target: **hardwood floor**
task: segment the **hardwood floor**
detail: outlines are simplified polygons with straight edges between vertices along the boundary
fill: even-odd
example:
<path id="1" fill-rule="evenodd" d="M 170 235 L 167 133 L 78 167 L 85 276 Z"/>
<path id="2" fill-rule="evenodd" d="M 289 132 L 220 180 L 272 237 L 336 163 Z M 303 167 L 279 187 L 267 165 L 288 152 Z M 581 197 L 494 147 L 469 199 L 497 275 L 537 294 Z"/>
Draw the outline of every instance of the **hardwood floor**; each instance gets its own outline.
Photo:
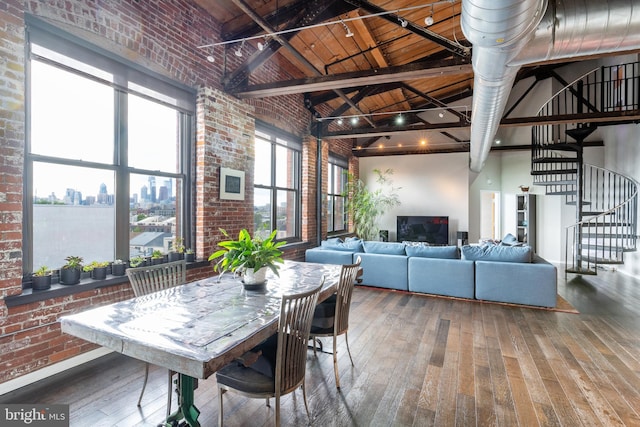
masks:
<path id="1" fill-rule="evenodd" d="M 314 425 L 321 426 L 620 426 L 640 426 L 640 282 L 618 273 L 606 270 L 595 277 L 569 277 L 569 282 L 559 279 L 559 293 L 579 310 L 581 314 L 574 314 L 462 301 L 364 288 L 355 288 L 349 337 L 355 367 L 351 367 L 343 338 L 339 338 L 339 362 L 342 391 L 335 389 L 331 355 L 309 353 L 307 371 L 307 393 Z M 153 366 L 142 409 L 135 405 L 142 382 L 144 363 L 114 354 L 38 385 L 0 397 L 3 403 L 70 403 L 71 426 L 155 426 L 164 416 L 166 370 Z M 264 400 L 251 400 L 229 392 L 225 396 L 225 426 L 270 426 L 274 424 L 274 410 L 265 406 Z M 195 403 L 201 411 L 199 419 L 203 426 L 217 426 L 218 405 L 215 379 L 200 380 Z M 282 402 L 283 425 L 307 425 L 301 391 L 285 396 Z"/>

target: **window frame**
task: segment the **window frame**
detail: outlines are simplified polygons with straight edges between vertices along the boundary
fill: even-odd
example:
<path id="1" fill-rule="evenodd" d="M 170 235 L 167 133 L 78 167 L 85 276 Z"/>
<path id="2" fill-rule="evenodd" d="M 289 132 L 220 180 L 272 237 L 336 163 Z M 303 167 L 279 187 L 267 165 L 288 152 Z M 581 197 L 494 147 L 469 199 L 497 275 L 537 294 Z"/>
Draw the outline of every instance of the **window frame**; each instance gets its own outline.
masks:
<path id="1" fill-rule="evenodd" d="M 277 241 L 285 240 L 289 243 L 301 241 L 302 197 L 301 187 L 302 179 L 302 142 L 300 138 L 259 120 L 256 120 L 255 131 L 269 135 L 269 140 L 271 147 L 271 172 L 270 176 L 271 184 L 269 185 L 253 183 L 254 189 L 265 189 L 270 191 L 271 197 L 270 202 L 271 210 L 270 214 L 271 230 L 277 229 L 277 213 L 278 207 L 274 200 L 278 191 L 293 191 L 295 195 L 295 216 L 294 235 L 275 239 Z M 276 166 L 276 149 L 279 147 L 284 147 L 295 153 L 294 166 L 293 164 L 294 175 L 293 179 L 294 183 L 294 187 L 285 187 L 277 185 Z M 288 142 L 285 144 L 278 142 L 279 139 Z M 254 162 L 259 161 L 256 158 Z"/>
<path id="2" fill-rule="evenodd" d="M 349 167 L 348 160 L 336 154 L 329 152 L 328 161 L 327 194 L 327 211 L 331 205 L 332 211 L 327 213 L 327 222 L 326 226 L 328 235 L 340 235 L 348 232 L 348 213 L 346 207 L 347 197 L 343 195 L 346 190 L 346 184 L 348 177 Z M 342 212 L 344 228 L 337 230 L 335 229 L 336 207 L 335 199 L 338 197 L 343 199 L 343 212 Z M 343 187 L 341 193 L 333 193 L 330 186 L 335 183 L 336 175 L 335 177 L 336 168 L 341 169 Z M 330 229 L 328 221 L 333 218 L 333 222 Z M 329 198 L 333 199 L 329 205 Z"/>
<path id="3" fill-rule="evenodd" d="M 115 213 L 115 248 L 114 259 L 129 259 L 130 223 L 129 219 L 130 175 L 139 174 L 174 179 L 182 184 L 176 187 L 176 210 L 176 215 L 181 217 L 175 234 L 183 238 L 185 246 L 190 247 L 193 241 L 192 179 L 190 164 L 195 126 L 196 90 L 153 72 L 97 46 L 91 44 L 30 15 L 26 15 L 25 90 L 25 150 L 23 184 L 23 282 L 30 276 L 33 269 L 33 171 L 35 162 L 113 171 L 114 175 Z M 31 153 L 31 63 L 33 59 L 109 86 L 113 89 L 115 110 L 113 118 L 114 124 L 114 145 L 112 162 L 100 163 Z M 177 147 L 179 159 L 176 173 L 128 167 L 127 116 L 127 97 L 129 93 L 169 107 L 176 110 L 178 131 Z M 64 61 L 58 62 L 55 58 L 56 54 L 63 55 L 72 61 L 78 61 L 99 71 L 106 69 L 114 73 L 114 79 L 110 82 L 84 70 L 72 67 Z M 33 45 L 49 50 L 52 54 L 33 53 Z"/>

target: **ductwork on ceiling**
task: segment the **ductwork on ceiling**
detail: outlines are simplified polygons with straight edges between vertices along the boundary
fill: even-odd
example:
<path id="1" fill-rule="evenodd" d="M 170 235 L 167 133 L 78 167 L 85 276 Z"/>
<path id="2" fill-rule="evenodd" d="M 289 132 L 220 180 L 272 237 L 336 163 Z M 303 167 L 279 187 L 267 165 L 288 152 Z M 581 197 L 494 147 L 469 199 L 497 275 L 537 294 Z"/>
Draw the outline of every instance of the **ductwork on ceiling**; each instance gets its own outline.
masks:
<path id="1" fill-rule="evenodd" d="M 462 0 L 461 27 L 466 37 L 473 45 L 472 59 L 474 74 L 474 88 L 470 142 L 470 169 L 475 172 L 481 171 L 488 156 L 517 73 L 522 66 L 545 61 L 628 51 L 640 49 L 640 4 L 634 4 L 634 0 L 548 0 L 502 0 Z"/>

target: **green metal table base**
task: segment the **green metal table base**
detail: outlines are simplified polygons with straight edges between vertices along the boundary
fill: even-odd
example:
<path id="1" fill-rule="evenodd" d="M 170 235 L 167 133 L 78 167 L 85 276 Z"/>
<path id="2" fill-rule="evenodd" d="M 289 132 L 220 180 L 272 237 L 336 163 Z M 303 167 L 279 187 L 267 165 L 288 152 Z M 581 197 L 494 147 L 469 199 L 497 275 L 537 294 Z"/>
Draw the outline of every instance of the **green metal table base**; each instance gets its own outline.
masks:
<path id="1" fill-rule="evenodd" d="M 200 424 L 197 420 L 200 412 L 194 404 L 194 391 L 197 386 L 197 379 L 183 374 L 178 374 L 178 395 L 179 406 L 176 412 L 170 415 L 161 426 L 168 427 L 187 425 L 191 427 L 200 427 Z"/>

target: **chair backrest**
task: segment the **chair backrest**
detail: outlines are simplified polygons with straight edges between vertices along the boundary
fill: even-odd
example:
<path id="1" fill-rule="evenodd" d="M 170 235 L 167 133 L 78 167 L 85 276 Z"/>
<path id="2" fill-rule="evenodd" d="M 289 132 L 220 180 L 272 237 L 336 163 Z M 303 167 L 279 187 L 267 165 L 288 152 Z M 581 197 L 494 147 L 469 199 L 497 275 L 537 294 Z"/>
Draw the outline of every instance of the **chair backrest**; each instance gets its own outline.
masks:
<path id="1" fill-rule="evenodd" d="M 301 385 L 305 377 L 307 352 L 309 336 L 314 310 L 316 306 L 319 294 L 324 282 L 324 276 L 318 287 L 303 293 L 282 296 L 281 307 L 278 329 L 278 340 L 276 356 L 275 383 L 275 392 L 281 395 L 288 393 Z"/>
<path id="2" fill-rule="evenodd" d="M 355 264 L 347 265 L 342 266 L 340 278 L 337 291 L 334 324 L 334 331 L 335 335 L 339 335 L 347 331 L 348 327 L 350 307 L 352 295 L 357 276 L 360 270 L 361 258 L 358 256 Z"/>
<path id="3" fill-rule="evenodd" d="M 141 267 L 132 268 L 128 268 L 126 272 L 136 297 L 145 295 L 165 289 L 181 285 L 186 282 L 186 262 L 183 260 L 173 262 Z"/>

